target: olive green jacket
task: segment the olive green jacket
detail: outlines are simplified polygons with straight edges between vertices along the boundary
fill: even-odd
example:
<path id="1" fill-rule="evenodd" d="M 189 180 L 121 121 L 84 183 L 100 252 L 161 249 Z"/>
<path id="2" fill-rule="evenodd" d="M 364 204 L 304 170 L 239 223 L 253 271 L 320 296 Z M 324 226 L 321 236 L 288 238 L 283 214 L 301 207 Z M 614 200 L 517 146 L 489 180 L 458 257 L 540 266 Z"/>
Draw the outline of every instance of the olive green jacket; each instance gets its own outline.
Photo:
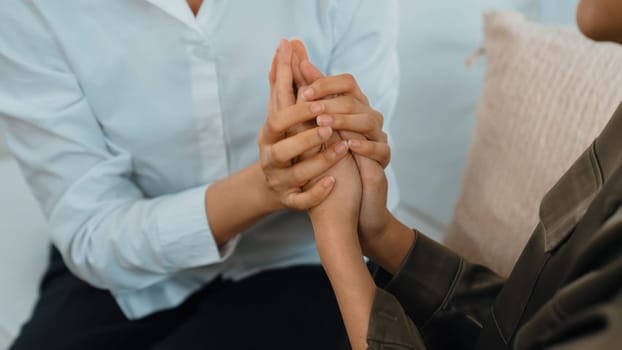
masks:
<path id="1" fill-rule="evenodd" d="M 508 279 L 504 280 L 484 267 L 472 264 L 446 248 L 419 234 L 399 271 L 394 277 L 381 270 L 375 275 L 378 285 L 369 325 L 368 338 L 369 350 L 404 349 L 622 349 L 622 104 L 601 134 L 542 200 L 540 210 L 540 221 Z"/>

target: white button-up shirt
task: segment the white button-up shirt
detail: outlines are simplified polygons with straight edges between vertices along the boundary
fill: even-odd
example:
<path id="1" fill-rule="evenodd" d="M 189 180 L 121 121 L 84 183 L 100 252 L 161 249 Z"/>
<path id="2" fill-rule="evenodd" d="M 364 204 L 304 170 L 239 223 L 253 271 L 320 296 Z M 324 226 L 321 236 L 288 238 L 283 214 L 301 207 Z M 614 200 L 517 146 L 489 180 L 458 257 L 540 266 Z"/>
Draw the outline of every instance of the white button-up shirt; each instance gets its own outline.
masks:
<path id="1" fill-rule="evenodd" d="M 281 37 L 299 37 L 307 44 L 311 60 L 327 74 L 353 72 L 375 108 L 390 117 L 397 97 L 398 67 L 396 48 L 397 24 L 397 1 L 342 0 L 293 1 L 289 0 L 252 1 L 206 0 L 196 18 L 184 0 L 53 0 L 5 0 L 0 11 L 0 119 L 7 141 L 50 224 L 51 236 L 71 271 L 93 285 L 110 290 L 127 317 L 136 318 L 177 305 L 215 276 L 236 280 L 267 269 L 303 264 L 319 264 L 307 213 L 283 212 L 271 215 L 220 248 L 216 244 L 205 215 L 204 194 L 208 185 L 253 163 L 259 157 L 255 137 L 265 119 L 268 91 L 267 75 L 274 52 Z"/>

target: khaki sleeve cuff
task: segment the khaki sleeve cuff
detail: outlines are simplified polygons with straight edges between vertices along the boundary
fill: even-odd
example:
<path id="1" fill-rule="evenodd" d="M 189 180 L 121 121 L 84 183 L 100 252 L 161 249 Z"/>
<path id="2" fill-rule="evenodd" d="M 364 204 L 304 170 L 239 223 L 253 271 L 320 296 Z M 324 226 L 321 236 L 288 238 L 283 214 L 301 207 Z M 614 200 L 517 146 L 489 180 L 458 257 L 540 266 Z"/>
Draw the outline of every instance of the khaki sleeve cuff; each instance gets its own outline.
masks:
<path id="1" fill-rule="evenodd" d="M 371 313 L 369 322 L 367 339 L 368 345 L 368 350 L 395 349 L 411 349 L 424 350 L 425 348 L 422 338 L 416 327 L 406 314 L 400 304 L 394 296 L 384 290 L 377 288 Z"/>
<path id="2" fill-rule="evenodd" d="M 447 248 L 422 234 L 417 232 L 415 241 L 408 255 L 404 260 L 398 272 L 393 276 L 381 268 L 375 273 L 375 280 L 379 287 L 384 289 L 395 296 L 406 312 L 419 328 L 423 328 L 427 322 L 444 304 L 448 299 L 462 264 L 462 258 Z"/>

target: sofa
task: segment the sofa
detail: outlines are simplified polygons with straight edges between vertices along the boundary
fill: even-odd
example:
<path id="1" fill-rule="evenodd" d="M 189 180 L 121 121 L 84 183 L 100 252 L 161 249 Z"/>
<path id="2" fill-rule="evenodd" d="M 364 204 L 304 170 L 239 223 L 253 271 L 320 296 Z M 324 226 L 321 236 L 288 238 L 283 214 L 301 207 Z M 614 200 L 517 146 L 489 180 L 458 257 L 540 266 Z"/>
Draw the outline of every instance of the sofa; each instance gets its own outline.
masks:
<path id="1" fill-rule="evenodd" d="M 477 60 L 470 66 L 465 66 L 465 60 L 482 45 L 482 14 L 489 8 L 511 9 L 522 12 L 532 19 L 543 22 L 573 24 L 576 1 L 560 0 L 481 0 L 460 4 L 450 0 L 410 0 L 401 2 L 401 35 L 399 45 L 401 64 L 401 95 L 392 126 L 393 162 L 400 187 L 401 201 L 395 215 L 407 223 L 440 241 L 454 218 L 454 207 L 461 193 L 462 177 L 466 166 L 475 123 L 475 111 L 484 79 L 486 59 Z M 32 311 L 37 294 L 37 288 L 48 258 L 49 250 L 46 223 L 15 162 L 7 152 L 0 136 L 0 350 L 6 349 Z"/>

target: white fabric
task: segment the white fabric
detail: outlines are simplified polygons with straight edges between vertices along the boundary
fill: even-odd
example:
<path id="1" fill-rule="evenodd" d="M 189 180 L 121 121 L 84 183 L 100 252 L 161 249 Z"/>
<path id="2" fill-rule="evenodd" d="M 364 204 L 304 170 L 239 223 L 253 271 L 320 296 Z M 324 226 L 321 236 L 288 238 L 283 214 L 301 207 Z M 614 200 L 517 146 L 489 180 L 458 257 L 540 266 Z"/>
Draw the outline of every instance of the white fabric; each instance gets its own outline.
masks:
<path id="1" fill-rule="evenodd" d="M 8 343 L 11 338 L 17 334 L 20 326 L 28 316 L 38 293 L 38 287 L 41 275 L 47 266 L 47 260 L 49 252 L 49 242 L 45 235 L 46 229 L 45 220 L 36 208 L 36 203 L 21 174 L 15 161 L 9 158 L 0 158 L 0 311 L 0 349 L 6 349 L 2 345 L 4 337 Z"/>
<path id="2" fill-rule="evenodd" d="M 10 148 L 18 160 L 28 182 L 50 223 L 52 237 L 72 271 L 95 286 L 111 290 L 127 316 L 132 318 L 177 305 L 195 290 L 221 273 L 225 278 L 238 279 L 263 270 L 297 264 L 319 263 L 307 214 L 288 212 L 270 216 L 219 251 L 204 214 L 204 192 L 210 184 L 248 165 L 257 159 L 256 134 L 264 120 L 267 97 L 267 74 L 275 47 L 281 37 L 300 37 L 307 43 L 312 60 L 329 75 L 348 71 L 355 75 L 375 106 L 390 120 L 397 93 L 398 71 L 396 48 L 397 3 L 344 0 L 238 2 L 206 0 L 196 19 L 184 0 L 117 1 L 34 1 L 8 0 L 0 11 L 0 118 Z"/>
<path id="3" fill-rule="evenodd" d="M 7 149 L 4 141 L 2 137 L 2 133 L 0 131 L 0 158 L 5 157 L 7 157 L 9 153 Z"/>

